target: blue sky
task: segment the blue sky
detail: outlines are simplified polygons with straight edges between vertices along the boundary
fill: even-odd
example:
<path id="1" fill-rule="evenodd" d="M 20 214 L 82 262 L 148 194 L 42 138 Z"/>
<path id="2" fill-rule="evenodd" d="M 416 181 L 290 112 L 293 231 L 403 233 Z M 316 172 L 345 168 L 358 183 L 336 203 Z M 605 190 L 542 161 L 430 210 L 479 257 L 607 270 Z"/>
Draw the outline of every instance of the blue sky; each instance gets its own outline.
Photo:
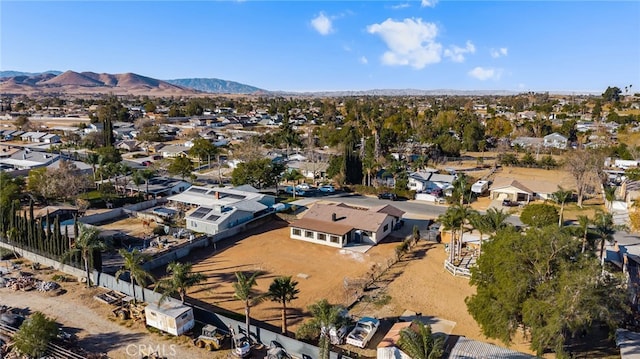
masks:
<path id="1" fill-rule="evenodd" d="M 389 89 L 427 89 L 549 91 L 603 91 L 608 86 L 640 88 L 640 2 L 636 1 L 443 1 L 429 0 L 387 1 L 139 1 L 93 1 L 45 2 L 1 0 L 0 5 L 0 69 L 34 72 L 49 70 L 66 70 L 114 73 L 132 72 L 160 79 L 199 77 L 232 80 L 270 90 L 303 91 Z"/>

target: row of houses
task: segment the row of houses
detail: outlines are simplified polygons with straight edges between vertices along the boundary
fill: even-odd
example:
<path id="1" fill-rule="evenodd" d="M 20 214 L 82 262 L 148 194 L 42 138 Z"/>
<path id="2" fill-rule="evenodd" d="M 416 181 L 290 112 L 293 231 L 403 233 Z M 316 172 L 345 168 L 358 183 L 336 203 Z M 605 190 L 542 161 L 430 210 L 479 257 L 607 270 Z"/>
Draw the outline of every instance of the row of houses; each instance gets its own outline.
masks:
<path id="1" fill-rule="evenodd" d="M 61 139 L 59 135 L 46 132 L 26 132 L 18 130 L 0 130 L 0 138 L 6 141 L 11 141 L 17 139 L 25 142 L 40 143 L 60 143 Z"/>

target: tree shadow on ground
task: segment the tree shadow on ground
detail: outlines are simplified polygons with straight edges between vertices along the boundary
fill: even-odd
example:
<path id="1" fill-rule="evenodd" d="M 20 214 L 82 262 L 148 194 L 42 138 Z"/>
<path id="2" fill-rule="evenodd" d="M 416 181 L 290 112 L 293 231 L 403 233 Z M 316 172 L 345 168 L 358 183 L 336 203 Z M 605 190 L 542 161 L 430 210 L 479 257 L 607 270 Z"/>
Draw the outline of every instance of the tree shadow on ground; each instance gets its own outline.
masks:
<path id="1" fill-rule="evenodd" d="M 109 333 L 91 334 L 77 341 L 77 345 L 91 352 L 108 352 L 120 348 L 126 347 L 129 345 L 136 343 L 145 338 L 145 333 L 134 333 L 126 334 L 119 332 L 107 332 Z"/>

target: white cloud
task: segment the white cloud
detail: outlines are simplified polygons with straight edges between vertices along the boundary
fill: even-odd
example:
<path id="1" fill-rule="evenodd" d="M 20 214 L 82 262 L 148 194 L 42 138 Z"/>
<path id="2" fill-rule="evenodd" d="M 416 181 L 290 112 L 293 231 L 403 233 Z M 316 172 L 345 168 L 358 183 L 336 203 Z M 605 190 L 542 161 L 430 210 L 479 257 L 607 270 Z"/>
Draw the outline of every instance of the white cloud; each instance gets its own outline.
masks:
<path id="1" fill-rule="evenodd" d="M 311 24 L 316 31 L 322 35 L 327 35 L 333 32 L 332 24 L 332 20 L 328 17 L 322 12 L 318 15 L 318 16 L 311 20 Z"/>
<path id="2" fill-rule="evenodd" d="M 472 77 L 482 81 L 489 80 L 499 80 L 502 74 L 502 69 L 476 67 L 467 73 Z"/>
<path id="3" fill-rule="evenodd" d="M 497 58 L 508 55 L 508 49 L 505 47 L 497 49 L 492 49 L 491 48 L 490 53 L 493 58 Z"/>
<path id="4" fill-rule="evenodd" d="M 372 24 L 367 27 L 367 31 L 371 34 L 375 34 L 379 35 L 387 46 L 388 50 L 383 54 L 382 59 L 383 64 L 388 65 L 408 65 L 417 69 L 421 69 L 430 64 L 441 62 L 442 45 L 435 41 L 438 31 L 436 24 L 432 23 L 424 22 L 420 19 L 407 18 L 402 21 L 397 21 L 388 19 L 379 24 Z"/>
<path id="5" fill-rule="evenodd" d="M 359 62 L 362 64 L 368 64 L 368 60 L 365 56 L 361 56 L 363 57 L 360 57 Z"/>
<path id="6" fill-rule="evenodd" d="M 399 4 L 391 6 L 391 8 L 395 10 L 400 9 L 411 7 L 409 3 L 401 3 L 403 4 Z"/>
<path id="7" fill-rule="evenodd" d="M 463 48 L 453 45 L 444 51 L 444 56 L 451 58 L 452 61 L 460 63 L 465 61 L 464 55 L 468 53 L 475 54 L 476 49 L 471 41 L 467 41 L 465 48 Z"/>
<path id="8" fill-rule="evenodd" d="M 421 6 L 424 7 L 435 7 L 435 6 L 438 2 L 438 0 L 421 0 Z"/>

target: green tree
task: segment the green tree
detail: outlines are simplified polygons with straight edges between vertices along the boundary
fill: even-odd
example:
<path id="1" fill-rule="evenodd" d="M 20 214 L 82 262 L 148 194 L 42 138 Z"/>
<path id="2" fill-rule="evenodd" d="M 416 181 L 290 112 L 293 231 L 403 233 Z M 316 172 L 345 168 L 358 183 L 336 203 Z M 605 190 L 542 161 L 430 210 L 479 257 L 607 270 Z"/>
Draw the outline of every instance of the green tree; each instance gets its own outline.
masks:
<path id="1" fill-rule="evenodd" d="M 477 292 L 466 300 L 468 311 L 479 324 L 484 335 L 509 343 L 519 328 L 525 328 L 525 334 L 531 338 L 531 348 L 539 354 L 551 349 L 560 357 L 564 357 L 563 347 L 567 336 L 594 327 L 593 323 L 604 323 L 615 329 L 627 311 L 626 292 L 618 289 L 625 280 L 619 275 L 600 276 L 598 263 L 593 256 L 580 256 L 580 244 L 571 237 L 566 230 L 559 230 L 554 224 L 544 228 L 531 228 L 523 234 L 510 227 L 500 231 L 485 246 L 482 257 L 478 258 L 476 267 L 472 268 L 471 284 L 477 287 Z"/>
<path id="2" fill-rule="evenodd" d="M 611 87 L 609 86 L 602 95 L 603 100 L 607 102 L 618 102 L 620 99 L 620 94 L 623 92 L 617 87 Z"/>
<path id="3" fill-rule="evenodd" d="M 58 335 L 59 329 L 55 321 L 45 316 L 43 313 L 36 311 L 23 323 L 13 337 L 14 347 L 21 353 L 30 357 L 38 358 L 44 355 L 50 342 Z"/>
<path id="4" fill-rule="evenodd" d="M 418 320 L 414 320 L 409 327 L 405 328 L 400 331 L 400 337 L 398 341 L 399 348 L 413 359 L 438 359 L 442 357 L 444 350 L 444 337 L 433 338 L 431 325 L 425 325 Z"/>
<path id="5" fill-rule="evenodd" d="M 106 249 L 105 243 L 99 238 L 100 230 L 96 227 L 90 227 L 80 223 L 78 227 L 79 236 L 75 240 L 71 248 L 63 255 L 63 262 L 67 262 L 76 255 L 80 255 L 82 259 L 85 268 L 87 287 L 91 287 L 90 268 L 90 262 L 94 252 Z"/>
<path id="6" fill-rule="evenodd" d="M 245 311 L 245 316 L 246 334 L 249 338 L 250 328 L 250 308 L 260 303 L 266 299 L 264 295 L 257 293 L 254 288 L 257 284 L 256 279 L 260 274 L 258 271 L 249 276 L 242 272 L 237 272 L 235 273 L 237 281 L 233 285 L 235 298 L 243 302 Z"/>
<path id="7" fill-rule="evenodd" d="M 333 328 L 339 328 L 348 321 L 342 314 L 344 310 L 343 306 L 330 304 L 326 299 L 322 299 L 312 304 L 308 308 L 312 318 L 303 324 L 296 332 L 296 337 L 301 338 L 314 339 L 319 338 L 319 359 L 328 359 L 330 355 L 330 342 L 329 331 Z"/>
<path id="8" fill-rule="evenodd" d="M 187 177 L 191 176 L 194 169 L 193 164 L 189 158 L 182 156 L 178 156 L 171 160 L 170 164 L 167 168 L 168 172 L 172 175 L 179 175 L 183 180 Z"/>
<path id="9" fill-rule="evenodd" d="M 257 188 L 261 188 L 275 186 L 277 183 L 284 170 L 284 166 L 278 163 L 274 163 L 268 158 L 264 158 L 262 159 L 256 159 L 248 162 L 240 163 L 233 171 L 231 181 L 234 186 L 249 184 Z"/>
<path id="10" fill-rule="evenodd" d="M 558 223 L 559 217 L 556 207 L 546 204 L 532 203 L 525 206 L 521 214 L 520 219 L 523 223 L 529 226 L 541 228 L 553 224 Z"/>
<path id="11" fill-rule="evenodd" d="M 560 210 L 558 224 L 559 227 L 562 227 L 563 223 L 563 216 L 565 203 L 570 199 L 573 194 L 573 190 L 565 190 L 560 186 L 558 186 L 558 190 L 551 194 L 551 199 L 555 202 L 560 205 Z"/>
<path id="12" fill-rule="evenodd" d="M 580 215 L 576 218 L 578 219 L 577 227 L 575 227 L 576 232 L 578 237 L 582 238 L 581 253 L 585 253 L 589 234 L 591 233 L 590 226 L 592 222 L 588 216 L 584 215 Z"/>
<path id="13" fill-rule="evenodd" d="M 184 304 L 186 294 L 188 289 L 197 285 L 206 280 L 206 276 L 201 273 L 193 273 L 192 263 L 187 263 L 173 262 L 168 264 L 166 271 L 172 276 L 159 280 L 156 284 L 154 290 L 160 289 L 162 293 L 160 300 L 160 303 L 164 301 L 168 297 L 175 294 L 179 295 L 182 303 Z"/>
<path id="14" fill-rule="evenodd" d="M 198 138 L 193 141 L 193 146 L 189 150 L 189 155 L 198 158 L 198 164 L 200 168 L 202 165 L 202 161 L 207 160 L 210 168 L 210 161 L 211 157 L 219 153 L 217 146 L 216 148 L 209 140 L 202 138 Z"/>
<path id="15" fill-rule="evenodd" d="M 99 157 L 99 163 L 102 165 L 109 163 L 113 163 L 113 164 L 121 162 L 122 158 L 119 150 L 112 146 L 105 146 L 97 149 L 96 152 Z"/>
<path id="16" fill-rule="evenodd" d="M 155 171 L 151 169 L 145 169 L 140 171 L 140 175 L 145 181 L 146 188 L 145 191 L 146 194 L 149 195 L 149 180 L 156 176 L 156 171 Z"/>
<path id="17" fill-rule="evenodd" d="M 101 163 L 100 162 L 100 157 L 97 153 L 91 152 L 87 154 L 86 160 L 85 160 L 87 164 L 91 165 L 92 169 L 93 179 L 94 183 L 96 180 L 96 166 Z"/>
<path id="18" fill-rule="evenodd" d="M 287 304 L 298 298 L 299 290 L 297 287 L 298 282 L 293 280 L 290 275 L 285 277 L 278 277 L 274 279 L 269 288 L 267 296 L 273 301 L 282 304 L 282 334 L 287 334 Z"/>
<path id="19" fill-rule="evenodd" d="M 610 213 L 602 211 L 598 211 L 595 216 L 592 222 L 595 225 L 594 232 L 599 240 L 600 245 L 599 256 L 602 264 L 604 265 L 604 252 L 605 242 L 613 242 L 614 238 L 613 236 L 616 228 L 613 222 L 613 215 Z"/>
<path id="20" fill-rule="evenodd" d="M 479 252 L 482 252 L 483 235 L 491 231 L 490 225 L 488 221 L 486 216 L 481 214 L 475 211 L 470 214 L 468 220 L 469 224 L 475 229 L 479 232 Z"/>
<path id="21" fill-rule="evenodd" d="M 488 229 L 490 233 L 496 233 L 497 231 L 507 227 L 506 219 L 508 218 L 509 214 L 501 209 L 489 208 L 485 213 L 484 217 L 487 225 L 487 229 Z"/>
<path id="22" fill-rule="evenodd" d="M 119 249 L 119 253 L 122 257 L 124 261 L 123 266 L 115 274 L 116 282 L 119 282 L 120 276 L 126 274 L 130 279 L 134 302 L 136 302 L 135 285 L 138 284 L 145 288 L 148 280 L 152 282 L 154 281 L 153 276 L 143 268 L 143 264 L 151 259 L 150 255 L 140 252 L 137 248 L 130 252 L 123 248 Z"/>

